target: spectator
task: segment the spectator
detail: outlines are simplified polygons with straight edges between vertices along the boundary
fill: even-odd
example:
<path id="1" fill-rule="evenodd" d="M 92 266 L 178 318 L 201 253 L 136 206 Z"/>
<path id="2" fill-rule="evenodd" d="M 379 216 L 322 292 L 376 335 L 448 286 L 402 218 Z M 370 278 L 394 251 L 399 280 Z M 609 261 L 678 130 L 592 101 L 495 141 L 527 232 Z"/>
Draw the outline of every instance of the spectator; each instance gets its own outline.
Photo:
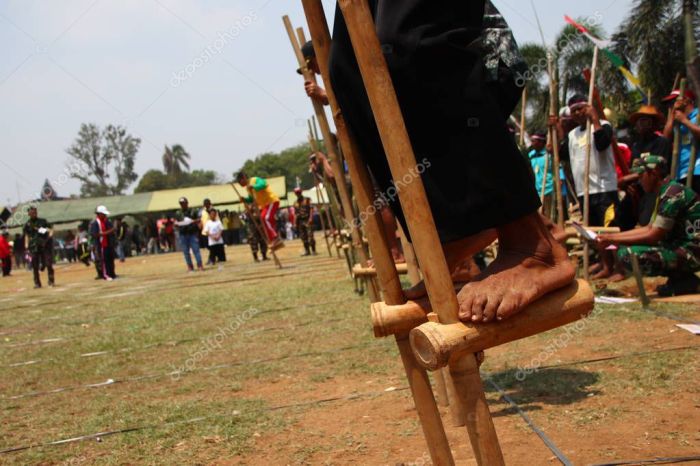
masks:
<path id="1" fill-rule="evenodd" d="M 213 263 L 220 262 L 226 262 L 225 246 L 223 237 L 224 229 L 222 222 L 219 220 L 217 211 L 213 208 L 209 210 L 208 215 L 209 219 L 202 230 L 208 239 L 208 246 Z M 219 264 L 219 271 L 223 267 Z"/>
<path id="2" fill-rule="evenodd" d="M 96 208 L 96 218 L 92 223 L 90 229 L 90 233 L 94 240 L 96 257 L 96 265 L 98 272 L 97 279 L 102 279 L 110 281 L 116 278 L 115 267 L 114 263 L 115 255 L 114 251 L 115 245 L 115 228 L 112 223 L 108 218 L 110 214 L 105 206 L 101 205 Z"/>

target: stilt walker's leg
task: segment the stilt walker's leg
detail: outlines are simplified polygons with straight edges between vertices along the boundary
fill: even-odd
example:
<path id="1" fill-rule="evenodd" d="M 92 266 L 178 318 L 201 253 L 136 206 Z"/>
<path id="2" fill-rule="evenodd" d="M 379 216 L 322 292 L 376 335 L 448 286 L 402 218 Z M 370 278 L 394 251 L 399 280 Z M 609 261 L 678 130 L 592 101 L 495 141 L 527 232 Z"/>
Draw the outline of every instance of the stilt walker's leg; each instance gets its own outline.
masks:
<path id="1" fill-rule="evenodd" d="M 343 147 L 360 209 L 368 209 L 373 203 L 373 189 L 367 168 L 362 162 L 356 145 L 350 137 L 339 109 L 328 77 L 328 61 L 330 42 L 330 36 L 321 0 L 302 0 L 317 57 L 325 84 L 340 141 Z M 436 465 L 455 465 L 433 394 L 427 372 L 417 364 L 406 335 L 396 336 L 397 343 L 432 461 Z M 377 212 L 372 215 L 368 215 L 365 227 L 380 284 L 384 293 L 384 299 L 390 303 L 401 303 L 405 302 L 398 274 Z"/>
<path id="2" fill-rule="evenodd" d="M 384 57 L 375 31 L 372 17 L 366 0 L 338 0 L 343 14 L 391 170 L 394 179 L 401 179 L 415 167 L 416 161 Z M 417 178 L 399 191 L 399 198 L 404 211 L 415 250 L 423 272 L 430 302 L 438 314 L 441 324 L 458 323 L 458 303 L 450 275 L 421 179 Z M 451 359 L 449 366 L 459 398 L 467 414 L 467 427 L 478 465 L 503 465 L 504 463 L 498 440 L 486 402 L 475 354 Z"/>

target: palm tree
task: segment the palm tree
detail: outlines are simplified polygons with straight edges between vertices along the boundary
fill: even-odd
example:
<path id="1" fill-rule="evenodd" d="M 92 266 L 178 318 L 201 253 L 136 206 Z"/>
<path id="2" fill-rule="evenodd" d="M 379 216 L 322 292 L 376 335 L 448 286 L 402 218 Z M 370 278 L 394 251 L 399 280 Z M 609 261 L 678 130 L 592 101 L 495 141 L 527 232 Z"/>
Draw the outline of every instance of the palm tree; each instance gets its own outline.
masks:
<path id="1" fill-rule="evenodd" d="M 164 152 L 162 159 L 165 173 L 170 176 L 177 176 L 184 171 L 188 171 L 190 168 L 189 162 L 190 158 L 190 154 L 186 151 L 182 145 L 176 144 L 170 147 L 165 146 Z"/>
<path id="2" fill-rule="evenodd" d="M 624 54 L 638 64 L 639 76 L 645 88 L 649 88 L 655 101 L 669 92 L 674 84 L 677 73 L 686 70 L 696 90 L 700 90 L 697 74 L 697 65 L 686 67 L 686 63 L 695 59 L 692 53 L 697 49 L 698 23 L 700 16 L 697 10 L 697 0 L 637 0 L 628 17 L 623 20 L 621 28 L 613 38 L 616 45 Z M 684 57 L 686 48 L 691 53 Z"/>

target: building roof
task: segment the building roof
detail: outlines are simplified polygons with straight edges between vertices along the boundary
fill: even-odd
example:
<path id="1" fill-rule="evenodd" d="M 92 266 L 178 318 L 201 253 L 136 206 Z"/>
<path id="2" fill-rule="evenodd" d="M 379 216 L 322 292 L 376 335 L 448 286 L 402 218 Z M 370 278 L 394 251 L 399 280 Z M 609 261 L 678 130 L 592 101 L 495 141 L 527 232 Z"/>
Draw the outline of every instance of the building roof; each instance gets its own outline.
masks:
<path id="1" fill-rule="evenodd" d="M 16 212 L 25 212 L 30 205 L 36 205 L 39 211 L 39 216 L 54 224 L 74 222 L 93 218 L 95 209 L 98 205 L 105 205 L 110 212 L 111 217 L 148 213 L 152 213 L 176 210 L 179 206 L 178 199 L 183 196 L 188 198 L 191 207 L 201 207 L 205 198 L 209 198 L 216 207 L 223 204 L 234 205 L 239 203 L 239 196 L 230 184 L 173 189 L 119 196 L 87 198 L 56 201 L 31 202 L 18 205 Z M 285 177 L 268 178 L 268 182 L 272 190 L 281 198 L 286 198 Z M 20 226 L 26 222 L 26 215 L 13 215 L 8 222 L 9 227 Z M 246 190 L 236 183 L 236 187 L 243 196 Z"/>

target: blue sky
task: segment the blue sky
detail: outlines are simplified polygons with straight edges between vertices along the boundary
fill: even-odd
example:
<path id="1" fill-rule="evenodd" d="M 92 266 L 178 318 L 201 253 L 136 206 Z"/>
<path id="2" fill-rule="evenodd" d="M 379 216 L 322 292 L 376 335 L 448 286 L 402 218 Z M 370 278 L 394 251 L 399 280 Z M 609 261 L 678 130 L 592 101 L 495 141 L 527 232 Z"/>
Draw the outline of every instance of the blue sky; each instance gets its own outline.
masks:
<path id="1" fill-rule="evenodd" d="M 143 140 L 136 164 L 139 175 L 151 168 L 159 168 L 164 144 L 180 143 L 191 153 L 193 168 L 213 169 L 227 177 L 248 158 L 270 150 L 279 150 L 305 140 L 305 120 L 311 113 L 280 16 L 288 13 L 295 27 L 305 24 L 300 0 L 0 0 L 0 205 L 35 198 L 45 178 L 51 179 L 60 196 L 79 192 L 79 182 L 65 179 L 66 149 L 72 143 L 82 122 L 122 124 Z M 563 26 L 563 14 L 584 17 L 598 14 L 607 33 L 614 31 L 632 4 L 632 0 L 590 0 L 586 1 L 534 0 L 549 42 Z M 517 42 L 540 41 L 529 0 L 493 0 L 513 28 Z M 324 0 L 328 16 L 333 17 L 334 1 Z"/>

